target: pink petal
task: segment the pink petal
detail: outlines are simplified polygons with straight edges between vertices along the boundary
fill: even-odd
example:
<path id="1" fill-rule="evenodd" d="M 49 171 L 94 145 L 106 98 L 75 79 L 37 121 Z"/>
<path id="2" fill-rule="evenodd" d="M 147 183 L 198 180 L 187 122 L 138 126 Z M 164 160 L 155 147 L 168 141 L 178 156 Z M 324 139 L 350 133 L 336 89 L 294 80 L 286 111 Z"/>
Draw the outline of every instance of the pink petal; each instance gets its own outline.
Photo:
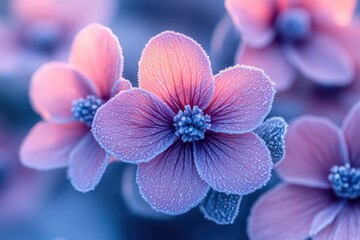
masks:
<path id="1" fill-rule="evenodd" d="M 261 197 L 254 206 L 248 221 L 248 233 L 250 238 L 254 240 L 271 240 L 306 239 L 310 236 L 309 232 L 311 227 L 312 222 L 316 214 L 336 202 L 330 191 L 293 185 L 281 184 Z"/>
<path id="2" fill-rule="evenodd" d="M 333 222 L 338 215 L 340 211 L 345 207 L 346 202 L 340 200 L 325 208 L 316 214 L 312 222 L 311 228 L 310 231 L 310 235 L 313 236 L 320 232 L 322 230 Z"/>
<path id="3" fill-rule="evenodd" d="M 360 235 L 359 222 L 360 224 L 360 209 L 357 203 L 348 203 L 342 210 L 338 215 L 335 221 L 325 229 L 318 234 L 313 237 L 314 240 L 328 240 L 349 239 L 357 239 Z"/>
<path id="4" fill-rule="evenodd" d="M 175 130 L 173 126 L 173 118 L 175 115 L 170 108 L 154 95 L 146 91 L 138 89 L 132 89 L 118 94 L 100 108 L 95 116 L 92 129 L 95 138 L 104 149 L 113 156 L 122 161 L 133 163 L 147 162 L 168 148 L 175 140 Z"/>
<path id="5" fill-rule="evenodd" d="M 33 108 L 41 115 L 43 119 L 50 119 L 57 122 L 62 122 L 62 123 L 71 121 L 72 117 L 72 102 L 77 99 L 86 97 L 88 95 L 95 95 L 94 90 L 89 81 L 81 74 L 70 66 L 66 64 L 56 62 L 52 62 L 44 65 L 34 74 L 31 80 L 30 91 L 30 96 Z"/>
<path id="6" fill-rule="evenodd" d="M 185 105 L 197 106 L 202 109 L 206 107 L 210 101 L 213 94 L 214 85 L 211 67 L 208 57 L 200 45 L 190 38 L 178 33 L 167 31 L 158 35 L 151 39 L 143 51 L 139 64 L 139 85 L 140 87 L 153 93 L 169 105 L 172 110 L 177 113 L 179 110 L 183 110 Z"/>
<path id="7" fill-rule="evenodd" d="M 360 52 L 358 48 L 358 44 L 360 41 L 360 18 L 358 17 L 357 17 L 349 24 L 343 27 L 340 27 L 332 26 L 327 29 L 332 36 L 345 48 L 347 52 L 352 58 L 356 65 L 357 69 L 359 69 L 360 65 Z"/>
<path id="8" fill-rule="evenodd" d="M 242 133 L 250 131 L 257 127 L 264 119 L 269 112 L 271 108 L 275 92 L 273 85 L 270 79 L 266 76 L 262 70 L 252 67 L 238 65 L 220 72 L 219 74 L 215 76 L 215 93 L 209 107 L 204 111 L 211 116 L 211 130 L 213 131 L 227 133 Z"/>
<path id="9" fill-rule="evenodd" d="M 317 117 L 302 117 L 291 123 L 285 139 L 286 143 L 286 155 L 284 160 L 277 168 L 279 175 L 287 182 L 308 186 L 324 188 L 329 188 L 330 184 L 327 178 L 330 172 L 331 167 L 335 165 L 342 165 L 348 161 L 344 138 L 337 126 L 326 119 Z"/>
<path id="10" fill-rule="evenodd" d="M 156 210 L 172 215 L 184 213 L 194 207 L 205 197 L 208 190 L 208 185 L 199 177 L 194 162 L 192 143 L 184 143 L 179 140 L 175 144 L 151 161 L 147 163 L 143 163 L 139 165 L 137 175 L 137 181 L 143 198 Z"/>
<path id="11" fill-rule="evenodd" d="M 98 24 L 90 24 L 78 33 L 72 45 L 70 56 L 70 63 L 74 66 L 92 81 L 96 87 L 99 96 L 105 99 L 111 98 L 111 91 L 116 81 L 121 79 L 123 67 L 123 58 L 122 51 L 117 38 L 110 29 Z"/>
<path id="12" fill-rule="evenodd" d="M 111 93 L 112 91 L 111 96 L 115 96 L 117 94 L 121 91 L 123 91 L 131 89 L 132 85 L 131 82 L 123 78 L 117 81 L 116 82 L 113 87 Z"/>
<path id="13" fill-rule="evenodd" d="M 205 140 L 196 142 L 195 145 L 195 163 L 201 178 L 207 182 L 215 191 L 241 195 L 251 193 L 265 185 L 269 180 L 272 167 L 272 163 L 270 153 L 265 144 L 255 133 L 249 133 L 238 135 L 233 135 L 218 133 L 207 133 Z"/>
<path id="14" fill-rule="evenodd" d="M 340 26 L 344 26 L 350 22 L 356 9 L 356 5 L 357 1 L 355 0 L 302 0 L 301 2 L 303 6 L 304 6 L 308 9 L 313 13 L 313 18 L 315 18 L 324 21 L 322 22 L 327 22 L 331 21 L 336 24 Z"/>
<path id="15" fill-rule="evenodd" d="M 20 159 L 23 164 L 28 167 L 40 170 L 45 170 L 64 167 L 67 166 L 70 152 L 87 132 L 87 128 L 81 123 L 72 123 L 63 125 L 47 122 L 40 122 L 35 125 L 24 140 L 20 150 Z"/>
<path id="16" fill-rule="evenodd" d="M 234 23 L 237 27 L 242 35 L 246 43 L 254 47 L 262 47 L 267 45 L 274 39 L 275 33 L 272 28 L 272 20 L 274 12 L 274 7 L 272 2 L 268 0 L 254 0 L 250 1 L 232 0 L 226 0 L 225 3 L 226 8 Z"/>
<path id="17" fill-rule="evenodd" d="M 264 70 L 264 71 L 270 78 L 275 83 L 275 87 L 277 91 L 283 91 L 288 89 L 292 84 L 295 78 L 296 74 L 295 69 L 290 64 L 284 57 L 282 50 L 278 44 L 274 43 L 267 46 L 263 48 L 254 48 L 247 46 L 240 46 L 240 47 L 236 56 L 236 63 L 243 64 L 258 67 Z M 276 64 L 276 67 L 273 65 Z"/>
<path id="18" fill-rule="evenodd" d="M 360 167 L 360 140 L 359 142 L 360 127 L 359 122 L 360 124 L 360 102 L 358 102 L 350 111 L 348 115 L 346 117 L 343 124 L 343 129 L 345 137 L 345 138 L 349 151 L 350 162 L 352 166 L 359 167 Z"/>
<path id="19" fill-rule="evenodd" d="M 103 150 L 95 140 L 92 134 L 90 132 L 75 146 L 70 155 L 69 162 L 68 174 L 72 184 L 76 190 L 83 192 L 87 192 L 95 189 L 102 177 L 108 164 L 110 156 Z"/>
<path id="20" fill-rule="evenodd" d="M 284 48 L 285 54 L 288 60 L 304 74 L 305 76 L 319 84 L 330 86 L 344 86 L 348 85 L 352 82 L 354 75 L 354 68 L 353 63 L 349 55 L 343 47 L 332 38 L 326 35 L 318 33 L 313 35 L 311 38 L 302 44 L 296 45 L 286 45 Z"/>

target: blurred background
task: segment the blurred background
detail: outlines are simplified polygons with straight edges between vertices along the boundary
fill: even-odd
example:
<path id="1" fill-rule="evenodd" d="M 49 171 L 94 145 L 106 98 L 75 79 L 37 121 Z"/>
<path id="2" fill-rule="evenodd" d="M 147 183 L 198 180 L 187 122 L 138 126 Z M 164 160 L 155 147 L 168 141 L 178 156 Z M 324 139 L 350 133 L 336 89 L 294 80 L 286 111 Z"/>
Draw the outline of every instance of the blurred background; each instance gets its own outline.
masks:
<path id="1" fill-rule="evenodd" d="M 67 179 L 65 169 L 43 172 L 34 171 L 23 167 L 18 160 L 18 150 L 23 138 L 29 130 L 41 118 L 31 110 L 28 95 L 28 86 L 33 72 L 44 63 L 50 61 L 67 61 L 70 44 L 77 31 L 89 23 L 98 22 L 110 27 L 118 37 L 124 53 L 124 77 L 137 86 L 137 73 L 138 63 L 142 50 L 149 39 L 164 30 L 178 31 L 195 39 L 209 53 L 215 74 L 224 67 L 233 65 L 234 56 L 241 37 L 233 27 L 229 27 L 222 41 L 222 53 L 212 46 L 212 37 L 215 29 L 219 29 L 220 20 L 227 14 L 222 0 L 67 0 L 0 0 L 0 240 L 101 240 L 124 239 L 135 240 L 156 239 L 219 240 L 246 239 L 246 219 L 253 203 L 259 195 L 278 182 L 276 175 L 266 187 L 244 198 L 241 205 L 239 214 L 234 224 L 226 226 L 221 226 L 205 219 L 199 209 L 195 208 L 183 215 L 172 217 L 157 213 L 150 208 L 140 197 L 135 184 L 135 167 L 124 164 L 111 164 L 100 183 L 94 191 L 84 194 L 74 190 Z M 309 95 L 296 96 L 292 93 L 281 93 L 277 98 L 271 115 L 284 116 L 288 121 L 304 113 L 311 113 L 328 116 L 339 123 L 349 107 L 360 97 L 360 90 L 354 93 L 356 99 L 347 100 L 343 95 L 344 89 L 317 88 Z M 308 108 L 319 103 L 319 108 Z M 336 98 L 342 101 L 332 102 Z"/>

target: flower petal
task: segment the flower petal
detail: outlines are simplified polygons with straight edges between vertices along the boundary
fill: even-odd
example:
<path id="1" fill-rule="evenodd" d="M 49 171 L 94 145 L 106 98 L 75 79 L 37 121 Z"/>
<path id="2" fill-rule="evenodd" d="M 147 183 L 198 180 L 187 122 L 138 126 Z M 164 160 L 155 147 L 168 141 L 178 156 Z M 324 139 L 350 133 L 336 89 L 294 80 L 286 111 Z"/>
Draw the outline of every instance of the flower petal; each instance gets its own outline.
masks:
<path id="1" fill-rule="evenodd" d="M 315 215 L 314 219 L 313 219 L 310 231 L 310 235 L 313 236 L 315 235 L 333 222 L 338 215 L 339 213 L 344 207 L 346 203 L 345 201 L 339 201 L 325 208 Z"/>
<path id="2" fill-rule="evenodd" d="M 231 194 L 238 194 L 243 195 L 253 192 L 266 184 L 270 178 L 272 165 L 270 153 L 265 144 L 255 133 L 249 133 L 238 135 L 233 135 L 218 133 L 206 133 L 206 140 L 195 142 L 195 163 L 201 178 L 207 182 L 214 190 Z"/>
<path id="3" fill-rule="evenodd" d="M 165 220 L 170 218 L 170 216 L 156 211 L 143 199 L 139 191 L 139 187 L 136 183 L 136 179 L 137 165 L 131 164 L 127 164 L 124 169 L 122 173 L 121 182 L 121 191 L 123 200 L 130 211 L 135 215 L 147 218 L 156 219 L 161 219 Z"/>
<path id="4" fill-rule="evenodd" d="M 123 78 L 117 81 L 116 82 L 113 87 L 111 92 L 111 96 L 115 96 L 117 94 L 121 91 L 123 91 L 128 90 L 132 88 L 132 86 L 131 82 Z"/>
<path id="5" fill-rule="evenodd" d="M 284 57 L 282 48 L 278 44 L 274 43 L 262 48 L 254 48 L 247 46 L 240 46 L 236 55 L 236 63 L 243 64 L 258 67 L 264 70 L 264 71 L 270 78 L 275 84 L 275 89 L 279 91 L 283 91 L 288 89 L 294 81 L 296 76 L 296 72 L 294 68 Z M 273 65 L 276 64 L 276 67 Z"/>
<path id="6" fill-rule="evenodd" d="M 298 45 L 286 45 L 284 48 L 285 55 L 291 63 L 301 71 L 305 76 L 319 84 L 330 86 L 344 86 L 348 85 L 352 82 L 354 75 L 354 68 L 353 63 L 349 55 L 343 47 L 333 39 L 326 35 L 317 33 L 312 36 L 312 37 L 302 44 Z"/>
<path id="7" fill-rule="evenodd" d="M 328 240 L 349 239 L 357 239 L 360 235 L 359 222 L 360 224 L 360 209 L 358 204 L 348 203 L 342 210 L 338 215 L 335 221 L 325 229 L 318 234 L 313 237 L 314 240 Z"/>
<path id="8" fill-rule="evenodd" d="M 200 208 L 206 219 L 213 221 L 218 224 L 222 225 L 234 223 L 235 219 L 238 214 L 240 205 L 242 199 L 241 195 L 232 194 L 228 194 L 215 191 L 211 189 L 207 195 L 204 201 L 201 203 Z"/>
<path id="9" fill-rule="evenodd" d="M 324 118 L 314 117 L 302 117 L 298 119 L 290 125 L 285 138 L 286 144 L 286 155 L 284 160 L 277 168 L 279 175 L 287 182 L 308 186 L 324 188 L 329 188 L 331 183 L 327 180 L 331 167 L 335 165 L 342 165 L 348 161 L 344 138 L 337 126 L 336 125 Z"/>
<path id="10" fill-rule="evenodd" d="M 251 45 L 255 47 L 261 47 L 266 45 L 272 41 L 275 35 L 274 31 L 271 27 L 271 22 L 274 14 L 272 2 L 267 0 L 256 0 L 248 1 L 230 0 L 226 0 L 225 3 L 226 8 L 234 23 L 236 25 L 243 36 L 246 43 Z"/>
<path id="11" fill-rule="evenodd" d="M 202 109 L 206 107 L 210 101 L 213 94 L 214 84 L 211 67 L 208 57 L 200 45 L 190 38 L 178 33 L 167 31 L 156 36 L 150 40 L 143 51 L 142 56 L 139 62 L 139 85 L 140 87 L 153 93 L 169 105 L 172 110 L 177 113 L 179 110 L 183 110 L 185 105 L 197 106 Z"/>
<path id="12" fill-rule="evenodd" d="M 360 41 L 360 18 L 356 17 L 351 23 L 343 27 L 339 27 L 331 25 L 326 29 L 346 50 L 348 54 L 350 54 L 356 65 L 357 69 L 359 69 L 360 65 L 360 51 L 358 51 L 358 44 Z"/>
<path id="13" fill-rule="evenodd" d="M 90 24 L 78 33 L 72 45 L 69 62 L 74 66 L 93 82 L 96 87 L 99 96 L 105 99 L 111 98 L 111 90 L 116 81 L 121 78 L 123 69 L 123 58 L 122 51 L 117 38 L 110 29 L 99 24 Z"/>
<path id="14" fill-rule="evenodd" d="M 94 89 L 89 81 L 80 73 L 68 65 L 66 64 L 56 62 L 52 62 L 44 65 L 33 75 L 30 87 L 30 97 L 33 108 L 41 115 L 43 119 L 49 119 L 61 123 L 72 121 L 72 102 L 77 99 L 86 97 L 88 95 L 95 95 Z"/>
<path id="15" fill-rule="evenodd" d="M 266 76 L 262 70 L 252 67 L 238 65 L 220 72 L 219 74 L 215 76 L 215 93 L 209 107 L 204 111 L 211 116 L 211 130 L 216 132 L 231 133 L 242 133 L 250 131 L 256 128 L 264 119 L 269 112 L 271 108 L 275 92 L 273 85 L 270 79 Z"/>
<path id="16" fill-rule="evenodd" d="M 45 170 L 59 168 L 67 166 L 70 152 L 86 133 L 87 129 L 82 123 L 72 123 L 63 125 L 47 122 L 40 122 L 35 125 L 24 140 L 20 150 L 20 159 L 23 164 L 28 167 L 40 170 Z"/>
<path id="17" fill-rule="evenodd" d="M 256 203 L 252 209 L 248 222 L 248 233 L 251 239 L 258 240 L 270 240 L 275 239 L 279 240 L 296 239 L 305 239 L 309 237 L 309 232 L 311 227 L 312 221 L 317 213 L 321 211 L 325 208 L 336 202 L 336 201 L 330 191 L 293 185 L 282 184 L 274 189 L 263 195 Z"/>
<path id="18" fill-rule="evenodd" d="M 137 175 L 137 181 L 143 198 L 156 210 L 172 215 L 184 213 L 186 212 L 199 203 L 205 196 L 208 190 L 208 185 L 199 177 L 194 164 L 192 144 L 190 143 L 184 143 L 179 140 L 175 144 L 151 161 L 147 163 L 143 163 L 139 165 Z"/>
<path id="19" fill-rule="evenodd" d="M 336 24 L 340 26 L 344 26 L 350 22 L 356 9 L 357 0 L 315 0 L 317 1 L 311 0 L 301 0 L 302 4 L 313 13 L 313 17 L 321 20 L 325 22 L 329 22 L 329 20 Z"/>
<path id="20" fill-rule="evenodd" d="M 175 130 L 173 126 L 173 118 L 175 115 L 163 102 L 154 95 L 146 91 L 138 89 L 132 89 L 120 93 L 114 97 L 101 107 L 100 107 L 95 116 L 92 127 L 92 131 L 96 139 L 103 148 L 114 157 L 122 161 L 133 163 L 147 162 L 168 148 L 175 140 Z"/>
<path id="21" fill-rule="evenodd" d="M 360 102 L 358 102 L 349 112 L 344 121 L 343 128 L 345 138 L 349 152 L 349 156 L 351 165 L 356 167 L 360 167 L 360 143 L 359 139 L 360 127 L 359 125 L 360 121 Z"/>
<path id="22" fill-rule="evenodd" d="M 70 155 L 69 162 L 68 175 L 70 179 L 72 184 L 76 190 L 83 192 L 87 192 L 95 189 L 102 177 L 108 164 L 110 156 L 103 150 L 95 140 L 92 134 L 88 133 L 74 148 Z"/>
<path id="23" fill-rule="evenodd" d="M 270 151 L 273 164 L 278 164 L 282 161 L 285 156 L 285 136 L 287 131 L 288 125 L 283 118 L 279 117 L 275 117 L 268 119 L 257 128 L 253 131 L 261 138 L 265 141 L 266 145 Z"/>

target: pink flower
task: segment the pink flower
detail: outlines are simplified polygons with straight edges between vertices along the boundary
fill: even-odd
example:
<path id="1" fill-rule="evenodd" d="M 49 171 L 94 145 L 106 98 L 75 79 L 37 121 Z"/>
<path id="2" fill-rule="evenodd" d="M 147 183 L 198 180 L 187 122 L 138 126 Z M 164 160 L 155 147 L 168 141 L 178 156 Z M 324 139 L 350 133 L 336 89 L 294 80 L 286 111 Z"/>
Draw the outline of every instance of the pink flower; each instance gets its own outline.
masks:
<path id="1" fill-rule="evenodd" d="M 121 90 L 126 90 L 131 88 L 130 82 L 122 79 L 123 61 L 122 51 L 117 39 L 109 29 L 98 24 L 91 24 L 78 33 L 73 43 L 68 64 L 57 62 L 48 63 L 41 67 L 34 75 L 31 81 L 30 97 L 33 108 L 40 114 L 43 120 L 33 127 L 29 134 L 25 139 L 21 148 L 20 155 L 22 163 L 29 167 L 41 170 L 47 170 L 69 166 L 68 175 L 74 187 L 80 191 L 88 191 L 94 189 L 100 180 L 110 160 L 110 156 L 104 152 L 94 139 L 90 131 L 93 118 L 98 107 L 104 103 Z"/>
<path id="2" fill-rule="evenodd" d="M 105 24 L 109 24 L 116 8 L 116 0 L 77 0 L 69 1 L 47 0 L 9 0 L 9 11 L 11 15 L 23 30 L 35 33 L 37 27 L 41 28 L 44 27 L 50 27 L 63 33 L 75 34 L 75 33 L 88 24 L 92 22 L 97 22 Z"/>
<path id="3" fill-rule="evenodd" d="M 149 41 L 144 50 L 139 65 L 139 88 L 120 93 L 99 109 L 95 117 L 92 131 L 101 146 L 118 159 L 126 162 L 138 164 L 137 180 L 142 196 L 154 209 L 169 214 L 181 214 L 195 206 L 204 198 L 210 187 L 219 192 L 242 194 L 250 193 L 263 186 L 269 179 L 272 166 L 270 154 L 264 142 L 253 131 L 264 119 L 270 110 L 275 92 L 271 80 L 259 69 L 243 66 L 237 66 L 224 70 L 214 77 L 208 57 L 201 47 L 190 38 L 178 33 L 167 31 L 156 36 Z"/>
<path id="4" fill-rule="evenodd" d="M 241 63 L 262 67 L 275 82 L 278 90 L 287 90 L 293 82 L 297 72 L 319 84 L 329 86 L 345 86 L 350 84 L 354 76 L 354 64 L 360 58 L 354 59 L 354 54 L 348 49 L 356 46 L 351 40 L 356 33 L 346 35 L 341 34 L 351 21 L 356 4 L 356 0 L 302 0 L 298 1 L 284 0 L 256 0 L 252 1 L 240 0 L 226 0 L 226 7 L 234 23 L 241 33 L 244 42 L 238 50 L 236 61 Z"/>
<path id="5" fill-rule="evenodd" d="M 7 14 L 4 19 L 0 20 L 0 59 L 0 74 L 12 77 L 20 73 L 25 74 L 25 78 L 43 63 L 52 59 L 62 59 L 65 57 L 63 53 L 68 51 L 69 44 L 77 32 L 88 24 L 94 22 L 109 24 L 115 11 L 116 0 L 76 0 L 68 1 L 46 0 L 10 0 Z M 86 11 L 83 10 L 85 5 Z"/>
<path id="6" fill-rule="evenodd" d="M 284 182 L 261 197 L 252 210 L 249 220 L 248 232 L 251 238 L 264 240 L 269 239 L 305 239 L 311 237 L 315 239 L 357 239 L 360 234 L 360 231 L 356 224 L 360 221 L 360 206 L 359 202 L 360 196 L 360 146 L 359 141 L 360 101 L 350 112 L 346 118 L 341 129 L 326 119 L 317 117 L 301 117 L 290 125 L 286 138 L 286 158 L 277 170 Z"/>

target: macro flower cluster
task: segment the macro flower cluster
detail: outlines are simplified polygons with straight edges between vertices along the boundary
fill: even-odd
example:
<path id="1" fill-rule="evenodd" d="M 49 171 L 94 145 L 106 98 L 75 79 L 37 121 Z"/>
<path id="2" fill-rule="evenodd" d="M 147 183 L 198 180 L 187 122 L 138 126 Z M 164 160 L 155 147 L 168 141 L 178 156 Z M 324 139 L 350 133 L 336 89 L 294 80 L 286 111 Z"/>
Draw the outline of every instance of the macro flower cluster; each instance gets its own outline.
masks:
<path id="1" fill-rule="evenodd" d="M 68 167 L 68 175 L 75 189 L 85 192 L 93 190 L 100 180 L 109 162 L 124 162 L 138 164 L 137 181 L 141 195 L 154 209 L 172 215 L 186 212 L 200 203 L 211 189 L 220 193 L 242 195 L 251 193 L 265 185 L 269 181 L 273 164 L 270 151 L 266 143 L 254 130 L 261 125 L 270 110 L 275 92 L 273 83 L 262 70 L 252 67 L 238 65 L 227 69 L 213 76 L 209 59 L 202 47 L 189 37 L 170 31 L 163 32 L 150 40 L 143 51 L 139 64 L 139 88 L 132 88 L 130 82 L 122 78 L 123 61 L 122 52 L 118 41 L 109 28 L 93 23 L 80 31 L 73 42 L 68 63 L 53 62 L 45 64 L 33 76 L 30 87 L 30 95 L 33 108 L 44 118 L 30 132 L 25 139 L 20 152 L 21 161 L 28 167 L 45 170 L 63 167 Z M 281 121 L 283 128 L 287 123 Z"/>
<path id="2" fill-rule="evenodd" d="M 172 239 L 331 240 L 360 240 L 360 74 L 360 27 L 356 0 L 250 0 L 198 1 L 122 0 L 121 5 L 115 0 L 76 0 L 68 1 L 46 0 L 6 0 L 0 3 L 0 239 Z"/>

